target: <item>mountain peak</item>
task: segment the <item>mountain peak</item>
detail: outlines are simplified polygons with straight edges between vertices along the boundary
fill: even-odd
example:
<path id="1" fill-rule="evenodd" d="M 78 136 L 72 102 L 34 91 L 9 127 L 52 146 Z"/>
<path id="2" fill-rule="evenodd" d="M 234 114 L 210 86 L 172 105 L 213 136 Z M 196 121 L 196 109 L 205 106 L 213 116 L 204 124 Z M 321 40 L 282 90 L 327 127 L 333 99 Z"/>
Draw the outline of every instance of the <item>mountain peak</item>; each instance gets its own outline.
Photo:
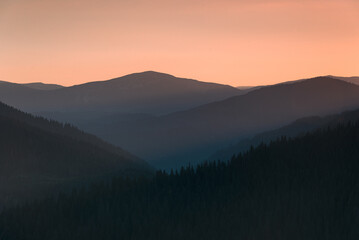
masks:
<path id="1" fill-rule="evenodd" d="M 125 79 L 129 80 L 140 79 L 150 80 L 159 79 L 175 79 L 176 77 L 172 75 L 165 73 L 153 71 L 149 70 L 149 71 L 140 72 L 128 74 L 123 76 L 111 79 L 110 81 L 113 80 L 121 80 Z"/>
<path id="2" fill-rule="evenodd" d="M 40 82 L 35 82 L 31 83 L 26 83 L 21 85 L 23 85 L 30 88 L 38 90 L 53 90 L 63 88 L 63 86 L 56 84 L 48 84 Z"/>
<path id="3" fill-rule="evenodd" d="M 359 85 L 359 76 L 344 77 L 329 75 L 326 77 L 329 77 L 335 79 L 336 79 L 347 82 L 354 84 Z"/>
<path id="4" fill-rule="evenodd" d="M 345 86 L 343 85 L 349 86 L 355 83 L 352 83 L 354 82 L 344 80 L 342 77 L 342 79 L 331 76 L 320 76 L 313 78 L 304 80 L 303 83 L 305 82 L 309 84 L 312 83 L 318 84 L 335 85 L 340 85 Z"/>
<path id="5" fill-rule="evenodd" d="M 169 74 L 155 71 L 151 70 L 149 70 L 147 71 L 135 73 L 133 73 L 139 75 L 143 75 L 158 76 L 169 76 L 174 77 L 174 76 Z"/>

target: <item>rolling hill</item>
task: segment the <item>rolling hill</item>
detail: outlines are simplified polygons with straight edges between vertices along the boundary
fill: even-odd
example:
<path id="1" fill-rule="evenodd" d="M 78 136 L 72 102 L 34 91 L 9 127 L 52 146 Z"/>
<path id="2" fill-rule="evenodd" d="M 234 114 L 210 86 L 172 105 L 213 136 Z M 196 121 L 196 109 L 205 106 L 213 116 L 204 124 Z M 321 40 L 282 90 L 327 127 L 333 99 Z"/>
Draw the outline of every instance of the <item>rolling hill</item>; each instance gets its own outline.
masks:
<path id="1" fill-rule="evenodd" d="M 347 77 L 333 76 L 329 75 L 328 77 L 330 77 L 344 81 L 358 85 L 359 85 L 359 77 L 355 76 L 351 77 Z"/>
<path id="2" fill-rule="evenodd" d="M 116 175 L 137 176 L 150 174 L 153 170 L 146 162 L 119 148 L 107 143 L 92 135 L 83 132 L 67 124 L 63 124 L 27 114 L 1 103 L 0 105 L 0 204 L 15 203 L 24 199 L 41 197 L 54 192 L 61 188 L 73 186 L 100 178 L 106 178 Z"/>
<path id="3" fill-rule="evenodd" d="M 35 83 L 31 83 L 21 84 L 29 88 L 40 90 L 53 90 L 62 88 L 65 87 L 57 84 L 47 84 L 39 82 L 33 82 Z"/>

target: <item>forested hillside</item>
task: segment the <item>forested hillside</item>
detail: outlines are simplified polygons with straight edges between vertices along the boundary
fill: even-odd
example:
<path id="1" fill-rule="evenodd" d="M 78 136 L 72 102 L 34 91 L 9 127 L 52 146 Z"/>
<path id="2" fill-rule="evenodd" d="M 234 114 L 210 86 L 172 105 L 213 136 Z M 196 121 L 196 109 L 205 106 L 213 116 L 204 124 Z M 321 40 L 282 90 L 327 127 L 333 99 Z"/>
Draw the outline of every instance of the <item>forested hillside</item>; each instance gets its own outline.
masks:
<path id="1" fill-rule="evenodd" d="M 0 210 L 3 204 L 12 204 L 29 199 L 42 197 L 55 192 L 66 186 L 73 186 L 100 178 L 118 175 L 132 176 L 147 175 L 153 170 L 143 161 L 123 150 L 104 142 L 95 136 L 87 134 L 69 125 L 32 116 L 0 103 Z"/>
<path id="2" fill-rule="evenodd" d="M 333 127 L 339 124 L 350 122 L 355 122 L 359 120 L 359 110 L 352 111 L 346 111 L 341 113 L 322 117 L 318 116 L 314 116 L 303 118 L 298 119 L 290 124 L 285 126 L 278 129 L 273 130 L 261 133 L 252 138 L 242 140 L 235 144 L 216 152 L 212 156 L 207 159 L 208 161 L 219 160 L 229 160 L 233 154 L 238 154 L 238 153 L 247 151 L 251 146 L 257 146 L 262 143 L 268 143 L 282 136 L 291 137 L 295 137 L 303 135 L 310 131 L 322 128 Z"/>
<path id="3" fill-rule="evenodd" d="M 262 240 L 359 239 L 359 144 L 359 122 L 322 130 L 294 139 L 281 138 L 267 145 L 263 144 L 243 154 L 233 157 L 230 162 L 205 163 L 195 168 L 190 166 L 169 174 L 159 171 L 153 179 L 139 179 L 133 180 L 116 178 L 110 183 L 97 184 L 87 189 L 76 190 L 69 195 L 61 195 L 57 198 L 5 210 L 0 216 L 0 236 L 2 240 L 23 239 L 77 239 L 196 239 L 249 239 Z"/>
<path id="4" fill-rule="evenodd" d="M 130 158 L 135 161 L 145 164 L 145 162 L 139 159 L 121 148 L 108 143 L 102 140 L 96 136 L 85 132 L 79 129 L 68 123 L 61 123 L 53 120 L 49 120 L 45 118 L 39 116 L 35 116 L 21 111 L 17 109 L 7 105 L 0 102 L 0 118 L 6 119 L 11 121 L 20 122 L 29 126 L 37 128 L 53 134 L 69 137 L 78 141 L 86 142 L 104 149 L 107 151 L 126 157 Z M 3 137 L 7 137 L 4 134 Z"/>

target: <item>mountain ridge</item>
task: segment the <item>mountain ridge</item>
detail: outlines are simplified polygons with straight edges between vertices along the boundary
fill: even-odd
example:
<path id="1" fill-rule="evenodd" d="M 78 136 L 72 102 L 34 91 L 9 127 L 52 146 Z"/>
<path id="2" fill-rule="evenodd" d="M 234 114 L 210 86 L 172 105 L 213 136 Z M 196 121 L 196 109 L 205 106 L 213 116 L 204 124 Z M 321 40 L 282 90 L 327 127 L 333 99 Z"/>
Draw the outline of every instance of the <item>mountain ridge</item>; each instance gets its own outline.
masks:
<path id="1" fill-rule="evenodd" d="M 25 111 L 34 113 L 39 112 L 50 112 L 63 111 L 68 112 L 89 111 L 127 113 L 139 113 L 162 114 L 187 109 L 210 102 L 223 99 L 239 94 L 241 91 L 231 86 L 212 83 L 201 82 L 196 80 L 175 77 L 171 75 L 151 71 L 139 73 L 131 74 L 109 80 L 92 82 L 48 91 L 32 91 L 19 89 L 20 94 L 17 94 L 17 85 L 6 84 L 0 85 L 0 100 L 8 104 Z"/>
<path id="2" fill-rule="evenodd" d="M 20 85 L 23 85 L 30 88 L 40 90 L 53 90 L 57 89 L 64 88 L 64 86 L 56 84 L 50 84 L 39 82 L 34 82 L 30 83 L 25 83 Z"/>
<path id="3" fill-rule="evenodd" d="M 148 121 L 129 122 L 117 124 L 115 118 L 112 123 L 95 130 L 87 126 L 88 130 L 113 143 L 121 145 L 140 156 L 144 156 L 152 163 L 158 166 L 169 167 L 166 162 L 181 162 L 183 166 L 192 158 L 203 158 L 206 151 L 219 149 L 238 137 L 248 137 L 261 132 L 280 127 L 302 117 L 317 115 L 325 115 L 353 109 L 359 107 L 359 86 L 335 79 L 326 77 L 319 77 L 290 84 L 280 84 L 261 88 L 244 95 L 234 96 L 221 101 L 214 102 L 200 106 L 191 109 L 153 118 Z"/>
<path id="4" fill-rule="evenodd" d="M 261 144 L 269 144 L 270 141 L 274 141 L 282 137 L 286 137 L 290 138 L 303 136 L 309 132 L 315 131 L 319 129 L 323 129 L 327 128 L 334 127 L 339 124 L 346 124 L 353 123 L 359 121 L 359 110 L 355 110 L 353 111 L 346 111 L 341 113 L 322 117 L 318 116 L 314 116 L 302 118 L 298 119 L 287 125 L 280 128 L 264 132 L 257 135 L 252 138 L 245 139 L 212 154 L 206 161 L 214 161 L 219 159 L 224 160 L 228 160 L 234 155 L 248 151 L 251 147 L 255 147 Z"/>

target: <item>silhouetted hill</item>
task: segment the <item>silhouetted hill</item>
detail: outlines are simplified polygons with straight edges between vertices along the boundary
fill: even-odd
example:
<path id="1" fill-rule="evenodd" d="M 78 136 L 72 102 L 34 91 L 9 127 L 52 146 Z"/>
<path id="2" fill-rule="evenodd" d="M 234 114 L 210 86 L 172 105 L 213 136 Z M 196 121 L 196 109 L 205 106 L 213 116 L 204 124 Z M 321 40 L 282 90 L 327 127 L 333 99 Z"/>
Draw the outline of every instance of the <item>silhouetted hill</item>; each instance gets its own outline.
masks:
<path id="1" fill-rule="evenodd" d="M 358 85 L 359 83 L 359 77 L 344 77 L 329 75 L 325 76 L 321 76 L 319 77 L 331 78 L 339 80 L 350 83 Z M 287 81 L 280 84 L 289 84 L 296 83 L 298 82 L 308 80 L 306 79 L 301 79 L 299 80 Z"/>
<path id="2" fill-rule="evenodd" d="M 330 77 L 344 81 L 358 85 L 359 85 L 359 77 L 354 77 L 356 76 L 351 77 L 347 77 L 331 76 L 327 76 Z"/>
<path id="3" fill-rule="evenodd" d="M 33 82 L 35 83 L 31 83 L 21 84 L 23 85 L 30 88 L 34 89 L 43 90 L 53 90 L 62 88 L 65 87 L 57 84 L 47 84 L 39 82 Z"/>
<path id="4" fill-rule="evenodd" d="M 240 90 L 229 86 L 211 83 L 207 83 L 189 79 L 177 78 L 171 75 L 151 71 L 140 73 L 132 74 L 106 81 L 93 82 L 49 91 L 31 91 L 32 89 L 25 89 L 17 84 L 0 84 L 0 101 L 28 112 L 72 112 L 89 112 L 96 116 L 100 113 L 143 113 L 160 114 L 178 111 L 187 109 L 207 103 L 224 99 L 239 94 Z"/>
<path id="5" fill-rule="evenodd" d="M 150 119 L 124 122 L 119 123 L 115 118 L 105 120 L 107 124 L 96 123 L 92 126 L 89 124 L 85 126 L 87 130 L 113 143 L 118 144 L 142 157 L 159 167 L 170 167 L 179 166 L 195 159 L 201 159 L 208 157 L 210 153 L 220 149 L 241 138 L 245 138 L 261 132 L 280 127 L 300 118 L 313 115 L 320 116 L 341 112 L 359 107 L 359 86 L 328 77 L 320 77 L 287 84 L 282 84 L 260 88 L 245 95 L 232 97 L 225 100 L 208 104 L 182 112 L 175 113 L 160 117 L 154 117 Z"/>
<path id="6" fill-rule="evenodd" d="M 22 104 L 26 104 L 26 101 L 28 101 L 35 98 L 36 94 L 42 92 L 41 90 L 33 89 L 25 86 L 21 84 L 13 83 L 2 81 L 0 81 L 0 101 L 15 107 L 18 106 Z"/>
<path id="7" fill-rule="evenodd" d="M 29 198 L 37 198 L 56 191 L 61 187 L 74 186 L 82 182 L 119 175 L 136 176 L 149 174 L 152 170 L 145 162 L 125 151 L 109 144 L 92 135 L 83 132 L 67 124 L 62 124 L 26 114 L 6 105 L 0 103 L 0 203 L 12 203 Z"/>
<path id="8" fill-rule="evenodd" d="M 252 147 L 256 147 L 262 143 L 268 143 L 277 139 L 283 136 L 288 137 L 293 137 L 305 135 L 309 132 L 320 128 L 323 129 L 330 127 L 334 127 L 339 124 L 346 124 L 350 122 L 355 122 L 359 121 L 359 109 L 354 111 L 350 111 L 339 114 L 332 115 L 324 117 L 315 117 L 317 116 L 303 118 L 299 119 L 288 125 L 275 130 L 269 131 L 259 134 L 252 138 L 242 140 L 235 144 L 218 151 L 206 160 L 208 161 L 225 160 L 229 160 L 232 156 L 248 150 Z"/>
<path id="9" fill-rule="evenodd" d="M 57 239 L 76 240 L 112 240 L 116 239 L 133 240 L 217 240 L 221 239 L 232 240 L 244 239 L 267 240 L 359 240 L 359 122 L 350 125 L 346 124 L 314 132 L 295 139 L 281 138 L 267 145 L 261 145 L 226 162 L 204 163 L 196 167 L 189 166 L 177 172 L 166 173 L 159 170 L 153 179 L 126 180 L 121 178 L 116 178 L 109 184 L 97 184 L 85 189 L 51 199 L 4 210 L 0 217 L 0 235 L 3 240 L 34 239 L 39 240 Z"/>
<path id="10" fill-rule="evenodd" d="M 240 90 L 241 90 L 241 94 L 239 95 L 243 95 L 255 90 L 259 89 L 265 86 L 237 86 L 239 87 L 235 87 Z"/>

